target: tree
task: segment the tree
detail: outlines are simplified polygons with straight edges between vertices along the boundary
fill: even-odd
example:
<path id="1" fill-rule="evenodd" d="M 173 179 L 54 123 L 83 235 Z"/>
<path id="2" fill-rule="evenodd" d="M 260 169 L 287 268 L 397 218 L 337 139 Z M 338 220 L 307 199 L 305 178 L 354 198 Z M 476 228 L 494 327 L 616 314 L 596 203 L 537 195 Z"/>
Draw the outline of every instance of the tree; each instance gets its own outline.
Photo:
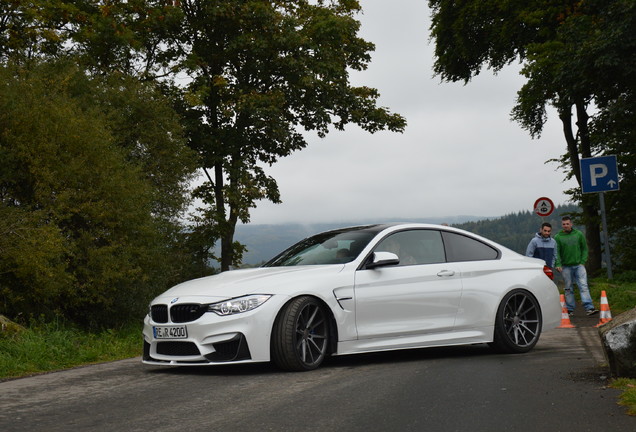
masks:
<path id="1" fill-rule="evenodd" d="M 314 131 L 323 138 L 331 128 L 341 129 L 352 122 L 371 132 L 384 129 L 401 132 L 406 124 L 402 117 L 376 105 L 379 93 L 373 88 L 350 86 L 348 71 L 366 69 L 374 45 L 356 36 L 360 25 L 353 17 L 361 8 L 356 0 L 218 0 L 187 0 L 178 2 L 166 0 L 83 1 L 39 0 L 36 6 L 47 12 L 34 15 L 26 5 L 21 5 L 22 14 L 12 14 L 14 25 L 47 30 L 34 32 L 34 39 L 17 39 L 25 46 L 38 48 L 50 39 L 56 41 L 57 55 L 74 54 L 91 72 L 106 75 L 117 72 L 147 80 L 157 80 L 174 100 L 181 113 L 190 145 L 201 157 L 201 168 L 208 182 L 195 192 L 205 206 L 194 222 L 198 241 L 207 237 L 210 249 L 218 238 L 221 243 L 221 269 L 240 262 L 242 246 L 232 240 L 237 221 L 248 223 L 250 210 L 261 199 L 281 202 L 276 181 L 265 173 L 264 167 L 308 145 L 301 130 Z M 43 26 L 31 26 L 27 17 Z M 172 89 L 166 78 L 172 78 Z"/>
<path id="2" fill-rule="evenodd" d="M 63 1 L 53 0 L 27 1 L 9 1 L 3 0 L 0 4 L 0 62 L 11 59 L 15 62 L 22 61 L 54 52 L 59 48 L 62 41 L 60 34 L 64 31 L 66 20 L 55 18 L 48 14 L 50 10 L 62 5 Z"/>
<path id="3" fill-rule="evenodd" d="M 177 219 L 186 203 L 183 198 L 194 161 L 182 138 L 178 121 L 165 100 L 147 85 L 120 78 L 117 87 L 106 85 L 107 80 L 89 77 L 75 67 L 55 62 L 24 68 L 0 67 L 0 243 L 0 299 L 7 314 L 29 316 L 58 314 L 84 325 L 112 325 L 143 314 L 149 299 L 182 277 L 175 274 L 181 264 L 175 261 L 173 236 L 178 232 Z"/>
<path id="4" fill-rule="evenodd" d="M 59 314 L 78 323 L 107 325 L 141 316 L 150 298 L 176 282 L 207 272 L 188 249 L 199 250 L 198 242 L 184 226 L 184 211 L 191 200 L 189 190 L 197 163 L 195 153 L 186 145 L 180 120 L 167 100 L 158 90 L 158 84 L 148 78 L 165 66 L 165 50 L 156 49 L 170 23 L 171 12 L 178 11 L 170 1 L 156 0 L 105 1 L 95 0 L 18 0 L 0 3 L 0 236 L 0 303 L 5 313 L 24 317 Z"/>
<path id="5" fill-rule="evenodd" d="M 359 2 L 351 0 L 316 1 L 260 0 L 184 0 L 179 3 L 184 16 L 178 41 L 181 51 L 180 71 L 189 77 L 189 83 L 177 92 L 191 147 L 201 155 L 203 172 L 207 181 L 197 192 L 209 209 L 207 223 L 203 225 L 210 237 L 221 239 L 221 269 L 225 270 L 240 261 L 240 245 L 233 241 L 235 227 L 238 221 L 248 223 L 251 210 L 261 198 L 280 203 L 280 197 L 276 181 L 265 173 L 263 167 L 308 145 L 300 130 L 315 131 L 323 138 L 331 127 L 342 129 L 349 123 L 355 123 L 370 132 L 386 129 L 402 132 L 406 120 L 377 105 L 378 92 L 371 88 L 350 86 L 349 71 L 366 69 L 373 45 L 356 36 L 361 24 L 353 18 L 360 9 Z"/>
<path id="6" fill-rule="evenodd" d="M 563 123 L 568 152 L 561 158 L 562 163 L 571 167 L 568 177 L 574 176 L 581 185 L 579 158 L 605 154 L 618 154 L 623 175 L 621 192 L 610 194 L 608 209 L 611 233 L 619 233 L 618 251 L 632 248 L 625 242 L 634 228 L 634 220 L 624 216 L 630 212 L 629 192 L 631 174 L 634 170 L 633 122 L 636 120 L 634 106 L 636 102 L 634 91 L 636 68 L 636 6 L 633 1 L 589 1 L 576 3 L 567 13 L 560 15 L 555 40 L 529 45 L 527 64 L 522 72 L 529 80 L 520 92 L 514 117 L 534 134 L 540 131 L 539 120 L 536 115 L 547 102 L 541 103 L 541 94 L 555 106 Z M 588 242 L 592 251 L 590 267 L 592 271 L 600 268 L 600 233 L 596 194 L 582 196 L 580 187 L 567 192 L 582 204 L 585 217 Z M 636 268 L 636 259 L 627 259 L 623 258 L 618 261 L 625 267 Z M 578 131 L 574 134 L 571 122 L 571 110 L 576 114 Z"/>
<path id="7" fill-rule="evenodd" d="M 594 146 L 593 151 L 617 155 L 620 177 L 620 191 L 605 194 L 608 217 L 609 233 L 612 239 L 612 261 L 619 270 L 636 270 L 636 255 L 633 245 L 636 240 L 636 204 L 632 198 L 636 192 L 636 19 L 636 3 L 632 1 L 615 1 L 608 4 L 602 4 L 602 12 L 593 22 L 595 31 L 591 33 L 578 57 L 585 59 L 585 63 L 592 66 L 590 76 L 594 77 L 596 90 L 595 101 L 599 108 L 598 113 L 591 121 L 591 140 Z"/>
<path id="8" fill-rule="evenodd" d="M 625 94 L 624 86 L 633 78 L 634 39 L 633 26 L 633 2 L 622 0 L 553 1 L 541 0 L 528 1 L 470 0 L 459 2 L 447 0 L 429 0 L 433 17 L 431 32 L 436 41 L 436 55 L 435 72 L 445 80 L 467 82 L 487 66 L 496 72 L 516 60 L 524 62 L 522 73 L 528 80 L 520 90 L 512 115 L 534 138 L 540 136 L 547 118 L 547 108 L 551 106 L 555 108 L 562 123 L 567 151 L 561 160 L 569 178 L 574 176 L 581 185 L 579 163 L 580 157 L 589 157 L 606 149 L 594 131 L 595 123 L 612 104 L 618 94 Z M 583 196 L 576 189 L 570 194 L 581 203 L 590 253 L 588 267 L 593 274 L 601 268 L 601 251 L 598 212 L 595 197 Z M 610 74 L 617 68 L 622 70 L 623 74 Z M 618 65 L 627 58 L 632 60 L 626 65 Z M 615 28 L 616 19 L 624 24 Z M 615 57 L 620 52 L 626 57 Z"/>

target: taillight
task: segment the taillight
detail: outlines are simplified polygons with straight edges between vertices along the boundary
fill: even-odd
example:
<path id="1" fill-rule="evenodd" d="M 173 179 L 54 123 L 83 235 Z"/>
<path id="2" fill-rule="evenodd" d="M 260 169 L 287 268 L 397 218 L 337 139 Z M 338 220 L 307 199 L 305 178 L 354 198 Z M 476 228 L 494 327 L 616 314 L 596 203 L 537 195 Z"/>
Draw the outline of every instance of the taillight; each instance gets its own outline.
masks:
<path id="1" fill-rule="evenodd" d="M 550 267 L 546 266 L 544 266 L 543 270 L 546 275 L 547 276 L 552 280 L 554 279 L 554 275 L 553 271 Z"/>

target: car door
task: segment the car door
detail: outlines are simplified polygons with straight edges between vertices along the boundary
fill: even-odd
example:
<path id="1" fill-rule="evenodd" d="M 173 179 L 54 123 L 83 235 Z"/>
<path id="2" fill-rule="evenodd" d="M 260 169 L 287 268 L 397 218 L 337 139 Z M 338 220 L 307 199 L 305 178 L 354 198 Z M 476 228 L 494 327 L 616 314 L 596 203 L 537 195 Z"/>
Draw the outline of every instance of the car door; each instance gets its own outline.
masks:
<path id="1" fill-rule="evenodd" d="M 397 254 L 401 264 L 367 269 L 357 270 L 355 280 L 356 324 L 359 338 L 390 338 L 449 331 L 453 329 L 462 293 L 461 274 L 455 264 L 446 262 L 444 247 L 440 231 L 432 229 L 404 230 L 393 234 L 382 240 L 373 251 L 385 251 Z"/>
<path id="2" fill-rule="evenodd" d="M 443 231 L 442 235 L 444 242 L 447 260 L 454 263 L 461 270 L 462 276 L 462 295 L 461 304 L 455 322 L 455 331 L 493 326 L 494 316 L 501 294 L 499 287 L 510 285 L 511 269 L 501 262 L 499 250 L 475 238 L 459 233 Z"/>

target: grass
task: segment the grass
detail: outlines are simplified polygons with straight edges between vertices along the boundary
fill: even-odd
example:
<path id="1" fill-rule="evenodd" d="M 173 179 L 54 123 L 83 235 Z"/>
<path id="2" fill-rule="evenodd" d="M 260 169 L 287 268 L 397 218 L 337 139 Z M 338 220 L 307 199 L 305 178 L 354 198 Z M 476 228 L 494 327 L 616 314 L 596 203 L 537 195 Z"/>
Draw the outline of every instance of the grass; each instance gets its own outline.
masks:
<path id="1" fill-rule="evenodd" d="M 13 332 L 0 332 L 0 379 L 14 378 L 90 364 L 123 359 L 141 355 L 142 346 L 141 329 L 140 325 L 130 325 L 114 330 L 107 330 L 95 333 L 81 330 L 71 326 L 55 322 L 40 324 Z M 605 290 L 613 317 L 636 306 L 636 282 L 618 277 L 611 280 L 601 278 L 590 280 L 590 290 L 596 306 L 600 308 L 600 292 Z M 617 378 L 610 383 L 611 387 L 623 390 L 618 403 L 627 407 L 627 412 L 631 415 L 636 415 L 636 379 Z"/>
<path id="2" fill-rule="evenodd" d="M 0 379 L 15 378 L 46 372 L 71 368 L 77 366 L 123 359 L 141 355 L 142 338 L 140 325 L 131 325 L 115 330 L 108 330 L 97 332 L 90 332 L 81 330 L 74 327 L 57 323 L 48 323 L 37 325 L 20 331 L 0 333 Z"/>
<path id="3" fill-rule="evenodd" d="M 602 279 L 594 279 L 589 281 L 591 295 L 597 308 L 600 308 L 601 292 L 605 290 L 612 315 L 614 316 L 636 307 L 636 282 L 623 282 L 614 280 Z"/>
<path id="4" fill-rule="evenodd" d="M 619 400 L 618 404 L 627 407 L 627 412 L 629 415 L 636 416 L 636 379 L 619 378 L 612 381 L 610 385 L 612 387 L 623 391 L 623 393 L 619 396 Z"/>

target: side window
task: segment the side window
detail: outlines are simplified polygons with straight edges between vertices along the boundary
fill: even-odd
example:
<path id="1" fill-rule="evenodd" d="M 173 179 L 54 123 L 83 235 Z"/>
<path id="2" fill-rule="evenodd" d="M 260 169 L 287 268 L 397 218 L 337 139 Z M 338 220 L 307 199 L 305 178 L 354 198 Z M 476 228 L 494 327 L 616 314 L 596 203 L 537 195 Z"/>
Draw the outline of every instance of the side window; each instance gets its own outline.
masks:
<path id="1" fill-rule="evenodd" d="M 499 251 L 492 247 L 475 239 L 459 234 L 448 232 L 442 232 L 448 261 L 452 262 L 465 261 L 492 260 L 497 259 L 499 255 Z"/>
<path id="2" fill-rule="evenodd" d="M 382 240 L 375 249 L 375 251 L 383 251 L 395 253 L 400 259 L 399 266 L 439 263 L 446 261 L 444 250 L 444 246 L 440 232 L 435 230 L 409 230 L 395 233 Z"/>

